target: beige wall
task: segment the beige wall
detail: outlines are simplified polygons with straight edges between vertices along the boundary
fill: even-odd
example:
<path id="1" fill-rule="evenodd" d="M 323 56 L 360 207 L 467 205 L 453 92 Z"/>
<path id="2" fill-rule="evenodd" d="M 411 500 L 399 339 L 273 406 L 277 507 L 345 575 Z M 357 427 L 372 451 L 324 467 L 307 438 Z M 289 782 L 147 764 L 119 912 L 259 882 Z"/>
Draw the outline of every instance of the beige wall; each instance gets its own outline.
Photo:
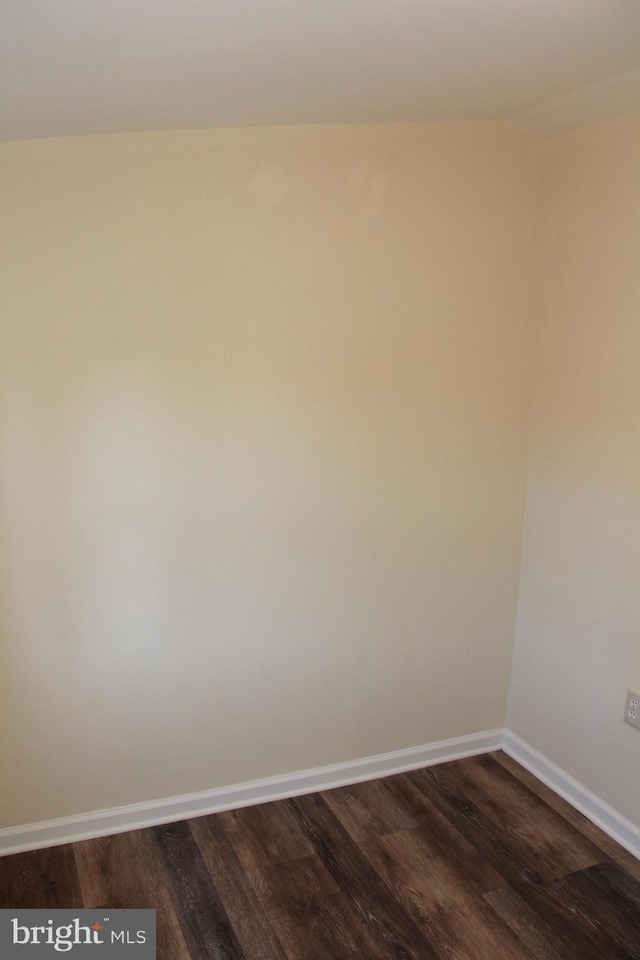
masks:
<path id="1" fill-rule="evenodd" d="M 7 825 L 214 787 L 501 726 L 504 716 L 518 581 L 533 340 L 537 311 L 540 157 L 534 137 L 498 123 L 169 133 L 17 143 L 1 147 L 3 306 L 1 370 L 2 750 L 2 823 Z"/>
<path id="2" fill-rule="evenodd" d="M 634 822 L 640 825 L 640 733 L 622 722 L 627 687 L 640 682 L 640 112 L 636 112 L 550 139 L 545 184 L 547 222 L 544 319 L 537 367 L 516 651 L 508 717 L 510 727 Z"/>

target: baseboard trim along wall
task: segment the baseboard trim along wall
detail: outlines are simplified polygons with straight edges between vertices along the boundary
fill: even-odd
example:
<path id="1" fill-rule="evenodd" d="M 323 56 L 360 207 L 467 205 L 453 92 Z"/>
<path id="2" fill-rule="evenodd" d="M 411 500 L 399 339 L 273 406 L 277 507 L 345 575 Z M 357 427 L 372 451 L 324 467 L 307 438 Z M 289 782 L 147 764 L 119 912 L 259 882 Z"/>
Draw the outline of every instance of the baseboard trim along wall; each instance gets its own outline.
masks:
<path id="1" fill-rule="evenodd" d="M 640 860 L 640 829 L 618 813 L 515 734 L 498 729 L 377 755 L 357 760 L 165 799 L 128 805 L 64 818 L 0 829 L 0 856 L 74 842 L 181 820 L 274 800 L 283 799 L 360 782 L 501 749 L 576 808 Z"/>
<path id="2" fill-rule="evenodd" d="M 336 764 L 171 798 L 122 806 L 64 818 L 0 829 L 0 856 L 89 839 L 215 813 L 269 801 L 283 799 L 369 780 L 500 749 L 504 731 L 497 729 Z"/>
<path id="3" fill-rule="evenodd" d="M 610 806 L 517 735 L 505 729 L 502 746 L 502 750 L 579 811 L 633 855 L 640 860 L 640 829 Z"/>

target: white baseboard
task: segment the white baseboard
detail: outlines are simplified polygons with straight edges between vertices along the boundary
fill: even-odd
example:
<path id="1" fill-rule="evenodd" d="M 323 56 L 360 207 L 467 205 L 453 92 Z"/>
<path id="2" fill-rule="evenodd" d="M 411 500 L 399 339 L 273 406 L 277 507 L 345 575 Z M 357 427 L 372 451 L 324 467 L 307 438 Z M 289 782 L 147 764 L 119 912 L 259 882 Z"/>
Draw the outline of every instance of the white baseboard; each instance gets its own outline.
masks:
<path id="1" fill-rule="evenodd" d="M 491 730 L 475 734 L 372 756 L 352 761 L 185 795 L 102 810 L 80 815 L 0 829 L 0 856 L 110 835 L 275 800 L 288 798 L 404 772 L 440 763 L 501 749 L 578 810 L 640 860 L 640 829 L 514 733 L 507 730 Z"/>
<path id="2" fill-rule="evenodd" d="M 640 860 L 640 829 L 610 806 L 517 735 L 505 729 L 502 750 L 579 811 L 633 855 Z"/>
<path id="3" fill-rule="evenodd" d="M 97 811 L 85 814 L 0 829 L 0 856 L 74 842 L 181 820 L 274 800 L 283 799 L 369 780 L 500 749 L 503 739 L 503 730 L 492 730 L 368 757 L 352 761 L 185 795 Z"/>

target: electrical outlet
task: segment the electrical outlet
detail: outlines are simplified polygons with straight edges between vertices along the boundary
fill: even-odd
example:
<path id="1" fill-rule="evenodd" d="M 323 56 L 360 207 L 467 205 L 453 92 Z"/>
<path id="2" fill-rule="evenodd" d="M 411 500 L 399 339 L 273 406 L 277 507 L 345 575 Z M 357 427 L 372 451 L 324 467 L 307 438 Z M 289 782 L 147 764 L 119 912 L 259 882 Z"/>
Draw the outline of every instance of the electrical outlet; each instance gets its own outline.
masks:
<path id="1" fill-rule="evenodd" d="M 629 690 L 627 696 L 624 721 L 640 730 L 640 693 Z"/>

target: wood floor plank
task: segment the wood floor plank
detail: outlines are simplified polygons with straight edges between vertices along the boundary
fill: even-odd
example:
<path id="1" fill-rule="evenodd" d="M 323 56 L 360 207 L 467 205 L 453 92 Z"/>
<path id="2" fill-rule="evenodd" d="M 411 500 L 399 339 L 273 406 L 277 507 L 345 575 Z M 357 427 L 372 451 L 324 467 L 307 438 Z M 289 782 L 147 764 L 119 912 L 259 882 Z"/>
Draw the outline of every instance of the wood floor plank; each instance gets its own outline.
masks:
<path id="1" fill-rule="evenodd" d="M 289 960 L 324 960 L 330 958 L 337 960 L 353 960 L 359 958 L 370 960 L 386 960 L 387 954 L 381 950 L 366 928 L 359 922 L 342 893 L 317 856 L 310 856 L 280 863 L 264 863 L 250 875 L 256 894 L 263 904 Z"/>
<path id="2" fill-rule="evenodd" d="M 606 862 L 578 872 L 566 878 L 562 887 L 568 890 L 567 899 L 571 901 L 574 908 L 591 918 L 593 922 L 621 947 L 637 960 L 640 956 L 640 883 L 633 878 L 615 863 Z"/>
<path id="3" fill-rule="evenodd" d="M 284 960 L 285 955 L 272 925 L 255 892 L 247 874 L 242 866 L 228 837 L 219 816 L 210 816 L 190 820 L 191 831 L 198 846 L 204 862 L 211 876 L 246 957 L 252 960 Z"/>
<path id="4" fill-rule="evenodd" d="M 565 855 L 562 846 L 562 832 L 558 833 L 558 823 L 551 830 L 545 822 L 546 810 L 528 819 L 520 808 L 509 808 L 499 783 L 478 785 L 476 768 L 463 766 L 454 761 L 407 775 L 421 789 L 429 788 L 447 797 L 450 806 L 457 807 L 459 813 L 468 811 L 467 822 L 474 820 L 476 824 L 476 834 L 486 846 L 486 838 L 490 836 L 493 845 L 499 844 L 502 854 L 501 862 L 509 861 L 511 865 L 519 865 L 522 874 L 534 883 L 548 883 L 568 872 L 572 863 L 582 864 L 583 857 L 580 845 L 589 843 L 580 835 L 575 857 Z M 600 859 L 600 852 L 594 847 L 596 859 Z M 592 864 L 594 859 L 587 857 L 588 865 Z M 434 795 L 430 792 L 429 796 L 433 801 Z"/>
<path id="5" fill-rule="evenodd" d="M 265 862 L 286 862 L 313 854 L 314 850 L 309 840 L 285 803 L 273 802 L 235 810 L 228 811 L 218 814 L 220 821 L 236 848 L 243 850 L 243 861 L 248 870 Z"/>
<path id="6" fill-rule="evenodd" d="M 361 846 L 366 856 L 419 927 L 428 933 L 431 940 L 438 944 L 439 952 L 446 957 L 463 957 L 468 960 L 532 960 L 532 955 L 520 941 L 509 926 L 503 922 L 483 899 L 481 891 L 477 889 L 464 871 L 451 862 L 441 858 L 435 859 L 430 856 L 430 840 L 424 827 L 414 829 L 363 842 Z"/>
<path id="7" fill-rule="evenodd" d="M 561 946 L 561 951 L 565 957 L 577 960 L 636 960 L 625 948 L 618 944 L 609 931 L 599 924 L 597 918 L 585 911 L 575 910 L 575 896 L 562 878 L 554 882 L 549 888 L 532 890 L 522 886 L 518 892 L 534 910 L 538 917 L 544 917 L 545 924 L 553 931 L 554 941 Z"/>
<path id="8" fill-rule="evenodd" d="M 510 883 L 515 879 L 523 879 L 537 885 L 555 878 L 555 871 L 548 869 L 522 839 L 492 819 L 469 800 L 464 789 L 438 766 L 423 770 L 411 772 L 407 776 L 474 847 L 482 858 L 486 860 Z"/>
<path id="9" fill-rule="evenodd" d="M 9 908 L 36 909 L 44 906 L 53 909 L 78 908 L 82 906 L 82 897 L 72 844 L 58 846 L 0 858 L 0 908 Z"/>
<path id="10" fill-rule="evenodd" d="M 288 801 L 312 843 L 319 857 L 355 913 L 386 957 L 408 960 L 435 960 L 442 956 L 429 939 L 427 933 L 420 930 L 398 901 L 391 895 L 388 887 L 371 866 L 369 862 L 318 793 Z"/>
<path id="11" fill-rule="evenodd" d="M 159 849 L 175 907 L 192 960 L 243 960 L 244 956 L 226 912 L 186 821 L 152 828 L 152 832 Z"/>
<path id="12" fill-rule="evenodd" d="M 468 796 L 485 812 L 526 839 L 531 847 L 558 876 L 578 871 L 602 861 L 603 857 L 602 850 L 561 818 L 560 814 L 546 804 L 541 804 L 538 799 L 521 781 L 514 777 L 490 755 L 482 755 L 446 765 L 447 772 L 461 775 L 461 782 Z"/>
<path id="13" fill-rule="evenodd" d="M 546 923 L 544 916 L 539 914 L 515 891 L 509 886 L 486 892 L 483 897 L 496 913 L 512 930 L 537 960 L 572 960 L 562 950 L 562 946 L 552 926 Z"/>
<path id="14" fill-rule="evenodd" d="M 481 892 L 503 886 L 505 881 L 502 876 L 477 850 L 405 775 L 398 775 L 380 781 L 395 801 L 409 813 L 420 828 L 422 849 L 425 858 L 449 862 L 458 868 Z"/>
<path id="15" fill-rule="evenodd" d="M 219 827 L 228 838 L 243 869 L 289 960 L 324 960 L 328 957 L 343 960 L 358 958 L 369 960 L 385 960 L 383 955 L 362 925 L 358 922 L 336 883 L 314 852 L 301 857 L 300 852 L 305 849 L 313 852 L 313 847 L 288 806 L 279 804 L 278 818 L 270 817 L 268 839 L 263 844 L 256 823 L 251 819 L 219 815 L 216 819 Z M 282 848 L 274 850 L 278 836 L 284 834 L 288 838 Z M 248 837 L 242 828 L 245 823 L 249 828 Z"/>
<path id="16" fill-rule="evenodd" d="M 613 860 L 627 871 L 632 876 L 640 882 L 640 861 L 616 842 L 570 804 L 548 787 L 522 766 L 502 751 L 498 751 L 490 755 L 515 778 L 519 780 L 536 796 L 555 811 L 603 852 L 603 859 Z"/>
<path id="17" fill-rule="evenodd" d="M 190 955 L 179 924 L 153 837 L 149 830 L 139 830 L 74 844 L 74 852 L 85 907 L 156 909 L 156 916 L 158 960 L 189 960 Z"/>
<path id="18" fill-rule="evenodd" d="M 353 839 L 357 842 L 412 828 L 417 824 L 409 812 L 402 804 L 394 802 L 393 797 L 385 787 L 382 781 L 371 781 L 325 791 L 321 795 Z"/>
<path id="19" fill-rule="evenodd" d="M 479 851 L 505 878 L 509 884 L 544 922 L 549 927 L 553 941 L 559 945 L 560 951 L 569 960 L 630 960 L 628 953 L 620 948 L 588 917 L 574 912 L 570 900 L 561 886 L 550 886 L 554 879 L 544 863 L 536 868 L 535 855 L 520 842 L 520 838 L 503 829 L 468 800 L 447 774 L 442 772 L 443 765 L 408 775 L 429 797 Z"/>

